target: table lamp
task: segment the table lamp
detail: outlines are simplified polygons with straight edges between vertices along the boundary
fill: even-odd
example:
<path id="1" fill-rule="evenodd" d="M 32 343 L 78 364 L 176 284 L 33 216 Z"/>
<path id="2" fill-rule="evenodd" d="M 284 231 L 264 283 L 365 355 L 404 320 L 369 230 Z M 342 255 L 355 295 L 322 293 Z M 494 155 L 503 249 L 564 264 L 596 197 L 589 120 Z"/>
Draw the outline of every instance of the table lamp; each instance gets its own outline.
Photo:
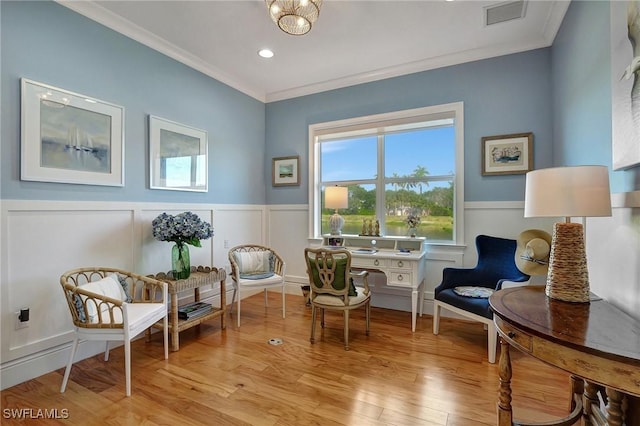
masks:
<path id="1" fill-rule="evenodd" d="M 524 217 L 565 217 L 565 221 L 554 225 L 545 292 L 548 297 L 564 301 L 584 303 L 589 301 L 589 285 L 583 226 L 581 223 L 570 223 L 570 217 L 596 217 L 611 216 L 611 204 L 607 166 L 571 166 L 536 170 L 527 173 L 526 180 Z"/>
<path id="2" fill-rule="evenodd" d="M 325 188 L 325 208 L 335 209 L 334 214 L 330 217 L 329 222 L 331 229 L 331 235 L 341 235 L 342 231 L 342 227 L 344 223 L 344 219 L 338 213 L 338 209 L 348 207 L 348 187 L 331 186 Z"/>

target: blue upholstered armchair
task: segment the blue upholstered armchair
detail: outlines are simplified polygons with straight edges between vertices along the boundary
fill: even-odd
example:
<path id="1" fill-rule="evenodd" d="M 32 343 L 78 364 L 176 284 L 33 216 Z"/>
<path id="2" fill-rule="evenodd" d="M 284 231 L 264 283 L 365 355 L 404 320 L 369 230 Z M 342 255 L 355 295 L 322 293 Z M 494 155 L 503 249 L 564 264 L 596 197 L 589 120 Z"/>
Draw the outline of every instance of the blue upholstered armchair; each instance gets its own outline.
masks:
<path id="1" fill-rule="evenodd" d="M 529 277 L 518 269 L 515 262 L 516 240 L 495 237 L 480 235 L 475 238 L 478 257 L 476 268 L 444 268 L 442 283 L 435 288 L 434 307 L 433 334 L 438 334 L 440 313 L 443 308 L 485 324 L 488 331 L 488 358 L 490 363 L 495 363 L 497 334 L 493 320 L 493 314 L 489 306 L 487 295 L 493 290 L 500 290 L 504 281 L 519 282 L 529 281 Z"/>

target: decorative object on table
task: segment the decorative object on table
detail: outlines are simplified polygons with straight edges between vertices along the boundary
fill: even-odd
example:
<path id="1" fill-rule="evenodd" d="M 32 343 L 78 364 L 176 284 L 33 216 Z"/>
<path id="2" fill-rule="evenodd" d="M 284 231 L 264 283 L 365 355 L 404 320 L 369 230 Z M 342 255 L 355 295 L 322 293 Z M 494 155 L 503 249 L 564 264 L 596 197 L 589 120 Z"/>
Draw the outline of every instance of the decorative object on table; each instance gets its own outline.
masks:
<path id="1" fill-rule="evenodd" d="M 181 191 L 208 192 L 208 139 L 206 131 L 154 116 L 149 116 L 149 142 L 150 164 L 150 189 L 157 189 Z"/>
<path id="2" fill-rule="evenodd" d="M 342 235 L 342 227 L 344 223 L 344 219 L 338 213 L 338 209 L 344 208 L 348 207 L 348 187 L 330 186 L 325 188 L 325 208 L 330 209 L 335 209 L 334 214 L 329 218 L 329 222 L 331 229 L 331 235 Z"/>
<path id="3" fill-rule="evenodd" d="M 408 234 L 411 238 L 415 238 L 417 235 L 417 229 L 419 225 L 421 220 L 420 216 L 412 214 L 409 214 L 406 219 L 405 221 L 408 227 Z"/>
<path id="4" fill-rule="evenodd" d="M 370 219 L 363 218 L 362 232 L 358 236 L 380 236 L 380 227 L 379 220 Z"/>
<path id="5" fill-rule="evenodd" d="M 152 223 L 153 237 L 160 241 L 170 241 L 176 243 L 172 248 L 172 271 L 174 280 L 185 279 L 190 276 L 191 270 L 189 251 L 187 245 L 192 245 L 196 247 L 201 247 L 201 240 L 210 238 L 214 234 L 212 226 L 208 223 L 202 220 L 195 214 L 188 211 L 174 216 L 166 213 L 160 214 Z"/>
<path id="6" fill-rule="evenodd" d="M 549 259 L 551 248 L 552 238 L 550 234 L 545 231 L 537 229 L 526 230 L 520 233 L 517 239 L 517 244 L 515 256 L 515 261 L 519 270 L 528 275 L 546 275 L 548 271 Z"/>
<path id="7" fill-rule="evenodd" d="M 611 202 L 607 166 L 570 166 L 543 169 L 529 172 L 526 177 L 525 202 L 524 217 L 565 217 L 565 223 L 554 223 L 545 293 L 550 298 L 571 302 L 589 302 L 589 286 L 583 224 L 570 222 L 570 217 L 595 217 L 611 216 Z"/>
<path id="8" fill-rule="evenodd" d="M 291 156 L 287 157 L 277 157 L 272 159 L 272 186 L 291 186 L 300 185 L 299 172 L 299 156 Z"/>
<path id="9" fill-rule="evenodd" d="M 178 317 L 181 319 L 191 319 L 212 312 L 214 308 L 211 304 L 203 302 L 198 301 L 185 305 L 178 307 Z"/>
<path id="10" fill-rule="evenodd" d="M 484 137 L 482 139 L 482 175 L 524 174 L 533 169 L 533 133 L 524 133 Z"/>
<path id="11" fill-rule="evenodd" d="M 276 23 L 281 30 L 290 35 L 303 35 L 309 32 L 319 16 L 322 0 L 265 0 L 269 14 L 274 23 Z"/>
<path id="12" fill-rule="evenodd" d="M 114 186 L 124 186 L 124 108 L 101 100 L 22 78 L 21 85 L 22 112 L 21 117 L 21 180 L 32 181 Z"/>

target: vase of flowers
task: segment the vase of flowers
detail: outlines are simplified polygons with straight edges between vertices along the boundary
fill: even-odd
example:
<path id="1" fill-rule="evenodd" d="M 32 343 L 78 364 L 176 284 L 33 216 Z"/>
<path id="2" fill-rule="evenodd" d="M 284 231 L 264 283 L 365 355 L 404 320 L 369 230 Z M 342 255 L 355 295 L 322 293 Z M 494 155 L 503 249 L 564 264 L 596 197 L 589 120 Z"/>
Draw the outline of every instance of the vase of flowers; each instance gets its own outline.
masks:
<path id="1" fill-rule="evenodd" d="M 411 214 L 409 215 L 408 215 L 405 221 L 406 221 L 408 228 L 408 234 L 411 238 L 415 238 L 417 234 L 417 229 L 420 223 L 420 217 L 416 215 Z"/>
<path id="2" fill-rule="evenodd" d="M 213 236 L 213 229 L 210 224 L 202 220 L 195 214 L 191 212 L 184 212 L 174 216 L 164 212 L 154 219 L 152 223 L 153 237 L 160 241 L 168 241 L 176 243 L 172 248 L 171 260 L 172 258 L 172 272 L 174 279 L 185 279 L 189 277 L 191 270 L 189 249 L 187 245 L 191 245 L 197 247 L 201 247 L 201 240 L 209 238 Z"/>

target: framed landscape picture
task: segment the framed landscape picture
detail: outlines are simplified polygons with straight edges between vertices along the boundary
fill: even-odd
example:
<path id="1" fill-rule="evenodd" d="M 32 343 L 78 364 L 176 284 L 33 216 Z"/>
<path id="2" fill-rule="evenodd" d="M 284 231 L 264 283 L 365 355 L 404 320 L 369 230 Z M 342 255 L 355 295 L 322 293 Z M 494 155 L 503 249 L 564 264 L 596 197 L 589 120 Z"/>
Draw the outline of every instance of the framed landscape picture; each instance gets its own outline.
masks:
<path id="1" fill-rule="evenodd" d="M 533 169 L 533 133 L 524 133 L 484 137 L 482 139 L 482 175 L 491 175 L 524 174 Z"/>
<path id="2" fill-rule="evenodd" d="M 288 157 L 281 157 L 273 158 L 272 171 L 272 186 L 291 186 L 300 184 L 299 175 L 299 156 L 292 156 Z"/>
<path id="3" fill-rule="evenodd" d="M 208 139 L 206 131 L 154 116 L 149 116 L 149 127 L 150 177 L 150 188 L 168 190 L 204 192 L 208 192 Z"/>
<path id="4" fill-rule="evenodd" d="M 95 185 L 124 186 L 124 108 L 107 102 L 23 78 L 21 82 L 21 180 Z"/>

